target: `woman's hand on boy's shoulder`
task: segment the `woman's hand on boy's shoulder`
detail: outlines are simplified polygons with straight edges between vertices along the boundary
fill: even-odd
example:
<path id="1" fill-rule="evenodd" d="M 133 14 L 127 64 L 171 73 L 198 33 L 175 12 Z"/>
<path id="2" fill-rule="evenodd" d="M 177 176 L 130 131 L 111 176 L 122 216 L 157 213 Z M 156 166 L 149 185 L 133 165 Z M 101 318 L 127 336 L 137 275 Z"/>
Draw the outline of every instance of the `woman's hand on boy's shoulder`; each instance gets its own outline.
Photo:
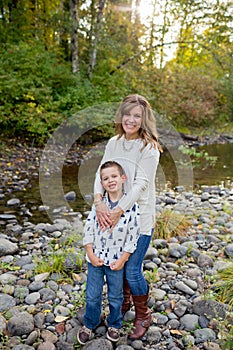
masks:
<path id="1" fill-rule="evenodd" d="M 111 223 L 111 228 L 114 228 L 118 222 L 121 216 L 124 212 L 118 205 L 117 207 L 110 211 L 110 217 L 112 224 Z"/>
<path id="2" fill-rule="evenodd" d="M 102 202 L 97 205 L 96 206 L 96 213 L 98 224 L 100 228 L 100 229 L 104 230 L 111 226 L 111 220 L 108 207 L 107 206 L 105 203 Z"/>

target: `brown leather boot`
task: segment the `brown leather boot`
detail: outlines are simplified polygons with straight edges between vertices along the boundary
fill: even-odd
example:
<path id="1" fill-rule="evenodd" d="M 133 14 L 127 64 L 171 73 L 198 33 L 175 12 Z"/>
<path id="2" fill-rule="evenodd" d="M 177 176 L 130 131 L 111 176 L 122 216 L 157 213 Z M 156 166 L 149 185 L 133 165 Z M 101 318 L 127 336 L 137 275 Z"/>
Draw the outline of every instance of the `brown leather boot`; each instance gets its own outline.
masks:
<path id="1" fill-rule="evenodd" d="M 129 334 L 129 339 L 133 340 L 137 339 L 142 338 L 145 334 L 150 325 L 151 319 L 151 313 L 149 308 L 148 307 L 148 303 L 149 297 L 147 293 L 146 295 L 134 296 L 133 294 L 133 300 L 135 308 L 135 313 L 134 328 L 133 333 Z"/>
<path id="2" fill-rule="evenodd" d="M 125 279 L 124 278 L 123 287 L 123 295 L 124 299 L 122 305 L 122 314 L 124 318 L 125 313 L 129 310 L 130 310 L 131 305 L 132 301 L 132 297 L 129 285 L 127 280 Z"/>

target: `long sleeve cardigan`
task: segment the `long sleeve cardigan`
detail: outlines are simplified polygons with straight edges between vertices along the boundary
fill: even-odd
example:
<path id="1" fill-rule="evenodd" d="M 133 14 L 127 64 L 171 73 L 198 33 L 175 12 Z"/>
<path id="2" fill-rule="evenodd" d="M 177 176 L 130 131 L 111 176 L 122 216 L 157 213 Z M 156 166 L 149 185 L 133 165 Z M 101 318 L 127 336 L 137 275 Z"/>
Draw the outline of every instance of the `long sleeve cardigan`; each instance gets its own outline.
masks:
<path id="1" fill-rule="evenodd" d="M 155 220 L 155 177 L 160 155 L 159 150 L 149 144 L 143 148 L 143 143 L 142 139 L 130 140 L 126 140 L 124 135 L 120 138 L 117 136 L 112 137 L 108 142 L 105 149 L 105 152 L 100 165 L 105 162 L 110 160 L 118 162 L 123 168 L 126 174 L 127 180 L 125 183 L 125 192 L 128 194 L 119 201 L 119 206 L 125 211 L 130 208 L 136 201 L 139 205 L 140 213 L 140 228 L 141 234 L 150 234 L 151 230 L 154 226 Z M 103 189 L 100 180 L 99 168 L 96 175 L 94 187 L 94 194 L 103 193 Z"/>

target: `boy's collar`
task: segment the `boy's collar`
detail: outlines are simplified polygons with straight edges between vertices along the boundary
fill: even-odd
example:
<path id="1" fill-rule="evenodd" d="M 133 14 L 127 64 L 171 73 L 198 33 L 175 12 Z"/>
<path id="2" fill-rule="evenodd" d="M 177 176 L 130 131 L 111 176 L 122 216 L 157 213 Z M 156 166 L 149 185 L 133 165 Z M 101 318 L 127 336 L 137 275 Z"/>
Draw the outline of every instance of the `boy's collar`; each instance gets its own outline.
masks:
<path id="1" fill-rule="evenodd" d="M 112 201 L 111 201 L 107 193 L 105 192 L 103 195 L 103 201 L 106 203 L 111 203 L 109 202 L 114 203 L 116 203 Z M 119 202 L 120 199 L 126 195 L 126 194 L 127 193 L 123 192 L 122 197 L 117 201 L 116 202 Z"/>

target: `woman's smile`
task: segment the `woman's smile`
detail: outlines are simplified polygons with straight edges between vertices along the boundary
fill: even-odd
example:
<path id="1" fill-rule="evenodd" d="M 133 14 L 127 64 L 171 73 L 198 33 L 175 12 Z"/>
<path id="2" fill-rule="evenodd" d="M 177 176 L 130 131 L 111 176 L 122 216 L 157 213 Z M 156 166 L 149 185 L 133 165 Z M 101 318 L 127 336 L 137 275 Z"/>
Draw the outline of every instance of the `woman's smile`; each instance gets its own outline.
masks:
<path id="1" fill-rule="evenodd" d="M 130 110 L 128 114 L 124 114 L 122 117 L 122 126 L 125 132 L 126 139 L 134 139 L 139 137 L 139 131 L 141 127 L 142 121 L 142 110 L 140 106 L 136 106 Z"/>

